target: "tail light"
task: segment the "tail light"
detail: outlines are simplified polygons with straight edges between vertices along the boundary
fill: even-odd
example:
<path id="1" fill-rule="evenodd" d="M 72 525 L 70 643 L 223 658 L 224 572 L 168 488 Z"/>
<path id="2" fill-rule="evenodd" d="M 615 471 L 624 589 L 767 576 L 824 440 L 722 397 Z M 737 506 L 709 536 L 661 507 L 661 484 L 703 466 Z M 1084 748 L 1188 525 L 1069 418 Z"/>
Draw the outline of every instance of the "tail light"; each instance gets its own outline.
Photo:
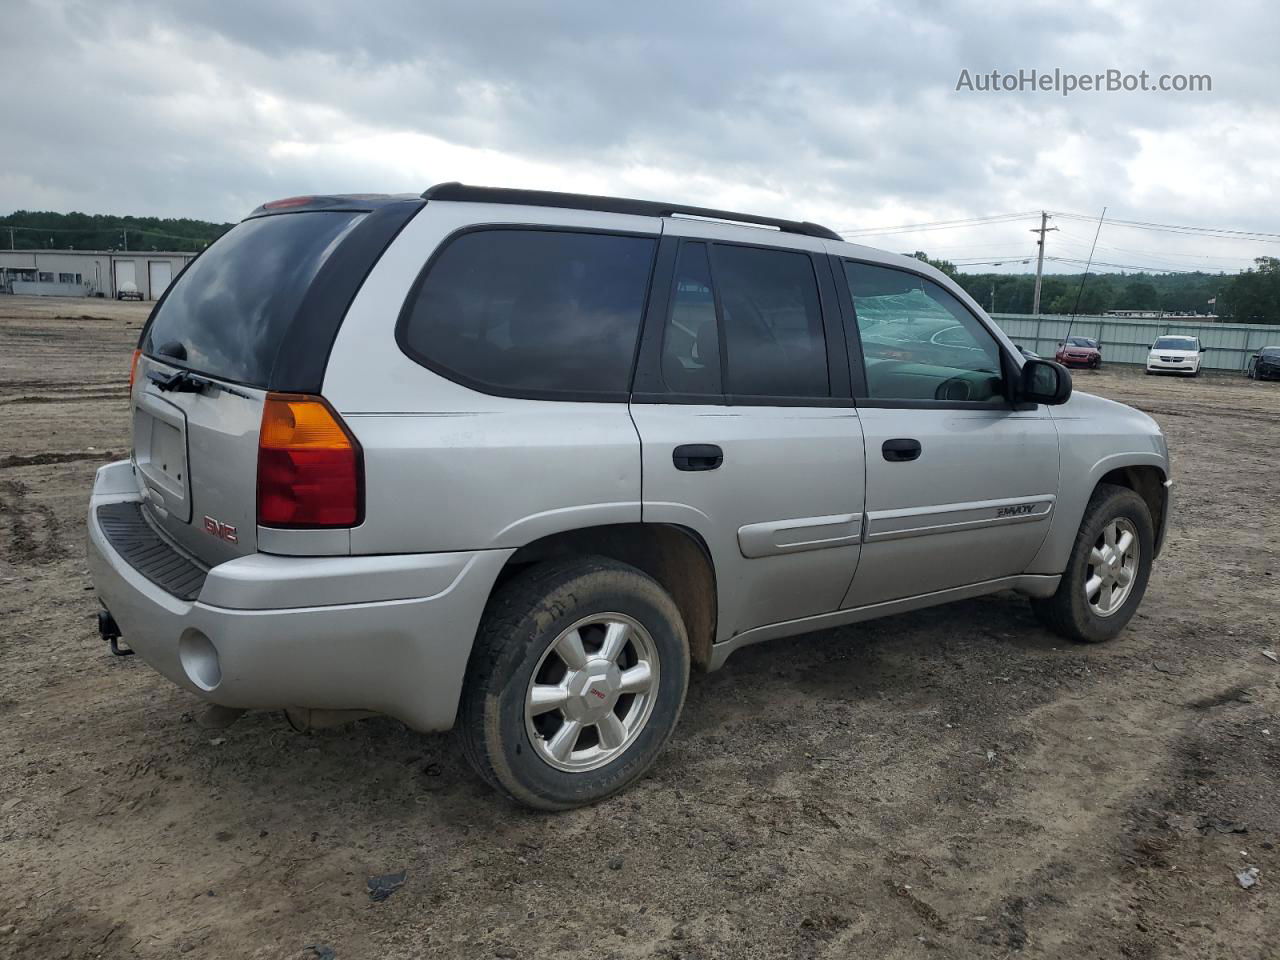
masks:
<path id="1" fill-rule="evenodd" d="M 129 388 L 131 392 L 135 382 L 137 368 L 141 351 L 140 349 L 134 349 L 132 355 L 129 373 Z"/>
<path id="2" fill-rule="evenodd" d="M 271 393 L 265 399 L 258 454 L 257 499 L 258 524 L 282 528 L 352 527 L 363 520 L 363 473 L 361 448 L 334 410 L 321 398 L 304 395 Z"/>

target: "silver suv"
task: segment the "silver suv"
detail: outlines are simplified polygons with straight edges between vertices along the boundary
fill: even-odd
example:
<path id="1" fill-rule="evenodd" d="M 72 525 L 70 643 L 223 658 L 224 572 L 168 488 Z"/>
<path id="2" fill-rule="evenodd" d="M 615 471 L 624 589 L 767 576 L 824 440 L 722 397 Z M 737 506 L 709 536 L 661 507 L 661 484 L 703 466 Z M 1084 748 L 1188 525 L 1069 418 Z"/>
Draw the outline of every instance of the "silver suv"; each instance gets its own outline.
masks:
<path id="1" fill-rule="evenodd" d="M 323 724 L 377 711 L 424 732 L 459 727 L 467 755 L 483 778 L 528 805 L 554 810 L 600 800 L 638 778 L 652 762 L 678 721 L 692 665 L 713 671 L 744 645 L 1009 589 L 1027 595 L 1046 626 L 1090 643 L 1116 636 L 1139 605 L 1169 514 L 1169 460 L 1163 435 L 1147 415 L 1072 389 L 1060 365 L 1024 356 L 960 287 L 922 261 L 850 244 L 820 225 L 643 201 L 441 184 L 418 197 L 340 196 L 295 198 L 264 205 L 191 262 L 152 311 L 133 361 L 133 455 L 98 470 L 89 513 L 89 552 L 107 640 L 122 639 L 160 673 L 203 699 L 228 708 L 285 708 L 296 724 Z"/>

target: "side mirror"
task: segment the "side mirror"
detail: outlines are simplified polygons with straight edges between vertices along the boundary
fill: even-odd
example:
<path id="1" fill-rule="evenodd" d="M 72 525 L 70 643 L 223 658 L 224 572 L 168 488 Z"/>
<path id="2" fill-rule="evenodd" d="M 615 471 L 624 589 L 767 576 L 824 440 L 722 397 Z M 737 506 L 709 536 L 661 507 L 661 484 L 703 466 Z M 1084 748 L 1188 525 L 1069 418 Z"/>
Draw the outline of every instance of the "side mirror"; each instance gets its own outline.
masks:
<path id="1" fill-rule="evenodd" d="M 1022 368 L 1018 393 L 1019 402 L 1041 403 L 1049 405 L 1058 405 L 1067 402 L 1072 392 L 1072 380 L 1070 372 L 1063 366 L 1057 362 L 1040 359 L 1027 359 Z"/>
<path id="2" fill-rule="evenodd" d="M 1205 353 L 1207 348 L 1204 348 L 1203 346 L 1199 348 L 1199 353 L 1203 354 L 1204 353 Z"/>

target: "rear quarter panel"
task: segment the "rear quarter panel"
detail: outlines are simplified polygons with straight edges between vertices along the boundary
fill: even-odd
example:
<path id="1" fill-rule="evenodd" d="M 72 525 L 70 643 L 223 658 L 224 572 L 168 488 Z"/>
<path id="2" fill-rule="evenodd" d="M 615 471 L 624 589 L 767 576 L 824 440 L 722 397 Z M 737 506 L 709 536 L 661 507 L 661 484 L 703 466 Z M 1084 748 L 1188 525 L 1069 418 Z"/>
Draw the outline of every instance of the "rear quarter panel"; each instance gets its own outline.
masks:
<path id="1" fill-rule="evenodd" d="M 659 219 L 506 205 L 432 202 L 405 228 L 372 271 L 352 305 L 335 342 L 322 393 L 342 415 L 364 449 L 366 487 L 365 523 L 351 531 L 351 553 L 425 552 L 516 547 L 559 530 L 641 520 L 641 445 L 626 404 L 531 400 L 493 396 L 464 387 L 414 362 L 399 349 L 394 336 L 397 318 L 414 279 L 440 243 L 460 228 L 484 223 L 584 227 L 659 235 Z"/>

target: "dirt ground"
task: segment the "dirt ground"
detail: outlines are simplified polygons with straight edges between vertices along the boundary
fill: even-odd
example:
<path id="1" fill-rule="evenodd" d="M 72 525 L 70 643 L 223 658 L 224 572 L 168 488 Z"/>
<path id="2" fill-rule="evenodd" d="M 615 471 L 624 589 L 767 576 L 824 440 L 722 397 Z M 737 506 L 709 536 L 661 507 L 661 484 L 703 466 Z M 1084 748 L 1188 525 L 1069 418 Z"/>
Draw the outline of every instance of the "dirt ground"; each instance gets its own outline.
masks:
<path id="1" fill-rule="evenodd" d="M 127 362 L 147 305 L 1 297 L 0 308 L 0 958 L 381 958 L 436 957 L 707 958 L 1280 957 L 1280 666 L 1261 653 L 1280 650 L 1280 386 L 1213 374 L 1195 381 L 1149 378 L 1130 368 L 1078 373 L 1076 387 L 1136 405 L 1161 421 L 1173 452 L 1178 509 L 1140 614 L 1118 641 L 1098 647 L 1071 646 L 1038 627 L 1023 600 L 1009 594 L 745 649 L 715 675 L 694 676 L 680 729 L 650 775 L 620 798 L 560 816 L 528 813 L 488 790 L 468 769 L 453 735 L 420 736 L 385 718 L 303 736 L 272 715 L 250 715 L 223 732 L 200 727 L 201 704 L 134 659 L 114 659 L 94 631 L 95 599 L 83 559 L 83 517 L 94 468 L 127 452 Z M 384 902 L 370 901 L 367 877 L 404 870 L 407 882 Z M 1256 886 L 1242 890 L 1235 875 L 1254 865 Z"/>

